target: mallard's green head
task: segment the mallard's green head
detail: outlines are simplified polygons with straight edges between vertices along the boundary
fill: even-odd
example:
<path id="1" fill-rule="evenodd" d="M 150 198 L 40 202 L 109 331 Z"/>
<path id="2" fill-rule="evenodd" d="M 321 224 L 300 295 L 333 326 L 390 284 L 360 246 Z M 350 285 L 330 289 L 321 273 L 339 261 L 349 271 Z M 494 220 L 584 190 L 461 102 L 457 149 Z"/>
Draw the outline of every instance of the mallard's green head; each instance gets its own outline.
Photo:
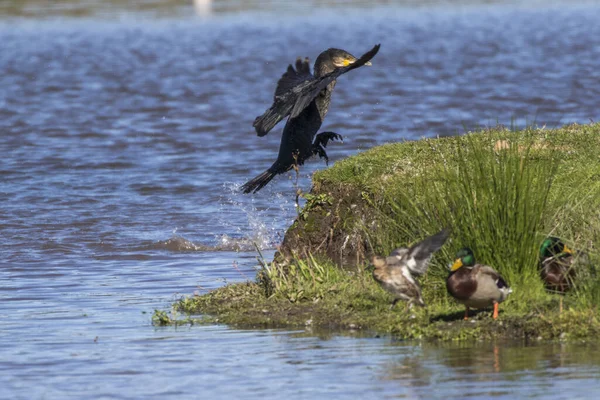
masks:
<path id="1" fill-rule="evenodd" d="M 471 267 L 475 265 L 475 258 L 473 253 L 470 248 L 462 248 L 456 253 L 455 260 L 451 267 L 451 271 L 455 271 L 464 266 Z"/>
<path id="2" fill-rule="evenodd" d="M 564 244 L 559 238 L 555 237 L 547 237 L 543 242 L 540 248 L 540 258 L 554 257 L 561 254 L 573 254 L 573 251 Z"/>

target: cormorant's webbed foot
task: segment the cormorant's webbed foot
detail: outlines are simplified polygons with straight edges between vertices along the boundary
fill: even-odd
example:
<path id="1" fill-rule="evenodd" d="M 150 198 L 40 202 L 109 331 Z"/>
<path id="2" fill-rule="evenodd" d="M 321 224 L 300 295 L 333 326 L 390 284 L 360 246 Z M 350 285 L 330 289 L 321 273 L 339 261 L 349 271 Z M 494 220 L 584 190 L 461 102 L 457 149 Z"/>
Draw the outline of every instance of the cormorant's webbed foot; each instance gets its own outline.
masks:
<path id="1" fill-rule="evenodd" d="M 334 132 L 326 131 L 328 132 L 322 132 L 317 134 L 315 138 L 314 143 L 315 145 L 318 144 L 322 145 L 323 148 L 326 148 L 329 141 L 338 140 L 342 141 L 343 143 L 343 136 Z"/>
<path id="2" fill-rule="evenodd" d="M 319 155 L 320 158 L 324 158 L 327 166 L 329 160 L 327 155 L 325 149 L 329 141 L 338 140 L 343 141 L 343 136 L 334 132 L 322 132 L 317 134 L 313 143 L 313 155 Z"/>

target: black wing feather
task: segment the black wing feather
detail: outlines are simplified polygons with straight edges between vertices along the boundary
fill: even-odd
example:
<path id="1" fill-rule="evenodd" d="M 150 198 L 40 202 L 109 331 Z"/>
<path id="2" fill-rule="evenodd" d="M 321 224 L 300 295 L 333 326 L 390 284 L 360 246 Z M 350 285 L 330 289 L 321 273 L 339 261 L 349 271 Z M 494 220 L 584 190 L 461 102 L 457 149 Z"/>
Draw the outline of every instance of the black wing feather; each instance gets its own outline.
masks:
<path id="1" fill-rule="evenodd" d="M 290 64 L 286 72 L 282 76 L 278 82 L 274 97 L 274 102 L 281 96 L 292 89 L 299 84 L 305 81 L 314 79 L 314 77 L 310 71 L 310 66 L 308 58 L 303 59 L 299 58 L 296 61 L 295 68 Z"/>
<path id="2" fill-rule="evenodd" d="M 496 284 L 499 289 L 506 288 L 508 288 L 509 287 L 506 282 L 502 277 L 498 275 L 498 280 L 497 278 Z"/>
<path id="3" fill-rule="evenodd" d="M 273 105 L 262 115 L 256 118 L 253 124 L 259 137 L 267 134 L 276 124 L 289 115 L 293 118 L 299 115 L 322 90 L 341 75 L 353 69 L 359 68 L 365 64 L 375 56 L 379 50 L 380 45 L 378 44 L 352 64 L 346 67 L 338 68 L 332 72 L 324 76 L 317 79 L 310 73 L 310 68 L 307 61 L 303 63 L 296 62 L 295 78 L 290 72 L 290 66 L 285 74 L 281 78 L 276 91 Z M 309 74 L 311 79 L 299 79 L 300 76 L 306 78 Z"/>
<path id="4" fill-rule="evenodd" d="M 310 71 L 310 66 L 308 58 L 302 59 L 298 58 L 296 61 L 296 69 L 290 64 L 287 70 L 282 76 L 278 82 L 275 92 L 273 104 L 264 114 L 256 118 L 253 124 L 259 137 L 267 134 L 275 125 L 288 116 L 292 108 L 293 104 L 288 101 L 295 88 L 307 81 L 313 80 L 314 78 Z"/>

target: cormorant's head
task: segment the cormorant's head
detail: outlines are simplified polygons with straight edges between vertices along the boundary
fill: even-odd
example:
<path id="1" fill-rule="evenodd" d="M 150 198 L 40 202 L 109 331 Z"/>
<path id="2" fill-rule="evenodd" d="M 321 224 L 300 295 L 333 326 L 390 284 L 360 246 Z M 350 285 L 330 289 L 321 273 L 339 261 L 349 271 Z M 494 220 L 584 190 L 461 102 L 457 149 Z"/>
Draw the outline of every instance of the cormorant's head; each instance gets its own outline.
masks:
<path id="1" fill-rule="evenodd" d="M 335 69 L 345 67 L 352 64 L 357 61 L 357 58 L 351 54 L 341 49 L 330 48 L 319 55 L 315 62 L 314 69 L 317 76 L 321 76 L 333 71 Z M 365 65 L 372 65 L 368 61 Z"/>

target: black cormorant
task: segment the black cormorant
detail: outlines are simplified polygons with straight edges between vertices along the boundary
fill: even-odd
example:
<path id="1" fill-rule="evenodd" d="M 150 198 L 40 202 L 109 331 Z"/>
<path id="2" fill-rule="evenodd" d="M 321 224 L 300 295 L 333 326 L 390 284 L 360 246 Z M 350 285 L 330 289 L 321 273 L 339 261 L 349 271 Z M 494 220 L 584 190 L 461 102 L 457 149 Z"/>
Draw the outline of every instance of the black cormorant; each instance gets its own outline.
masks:
<path id="1" fill-rule="evenodd" d="M 253 124 L 258 136 L 264 136 L 280 121 L 289 116 L 283 132 L 277 159 L 269 169 L 243 185 L 241 189 L 244 193 L 257 192 L 267 184 L 275 175 L 287 172 L 296 164 L 301 165 L 310 157 L 317 154 L 328 162 L 325 148 L 329 140 L 342 139 L 341 135 L 333 132 L 323 132 L 317 134 L 328 111 L 332 92 L 339 76 L 353 69 L 366 65 L 370 65 L 370 61 L 378 52 L 380 45 L 377 45 L 358 59 L 344 50 L 331 48 L 321 53 L 317 58 L 314 65 L 314 76 L 311 72 L 308 59 L 297 59 L 295 70 L 291 64 L 278 82 L 275 92 L 273 105 L 262 115 L 256 118 Z"/>

